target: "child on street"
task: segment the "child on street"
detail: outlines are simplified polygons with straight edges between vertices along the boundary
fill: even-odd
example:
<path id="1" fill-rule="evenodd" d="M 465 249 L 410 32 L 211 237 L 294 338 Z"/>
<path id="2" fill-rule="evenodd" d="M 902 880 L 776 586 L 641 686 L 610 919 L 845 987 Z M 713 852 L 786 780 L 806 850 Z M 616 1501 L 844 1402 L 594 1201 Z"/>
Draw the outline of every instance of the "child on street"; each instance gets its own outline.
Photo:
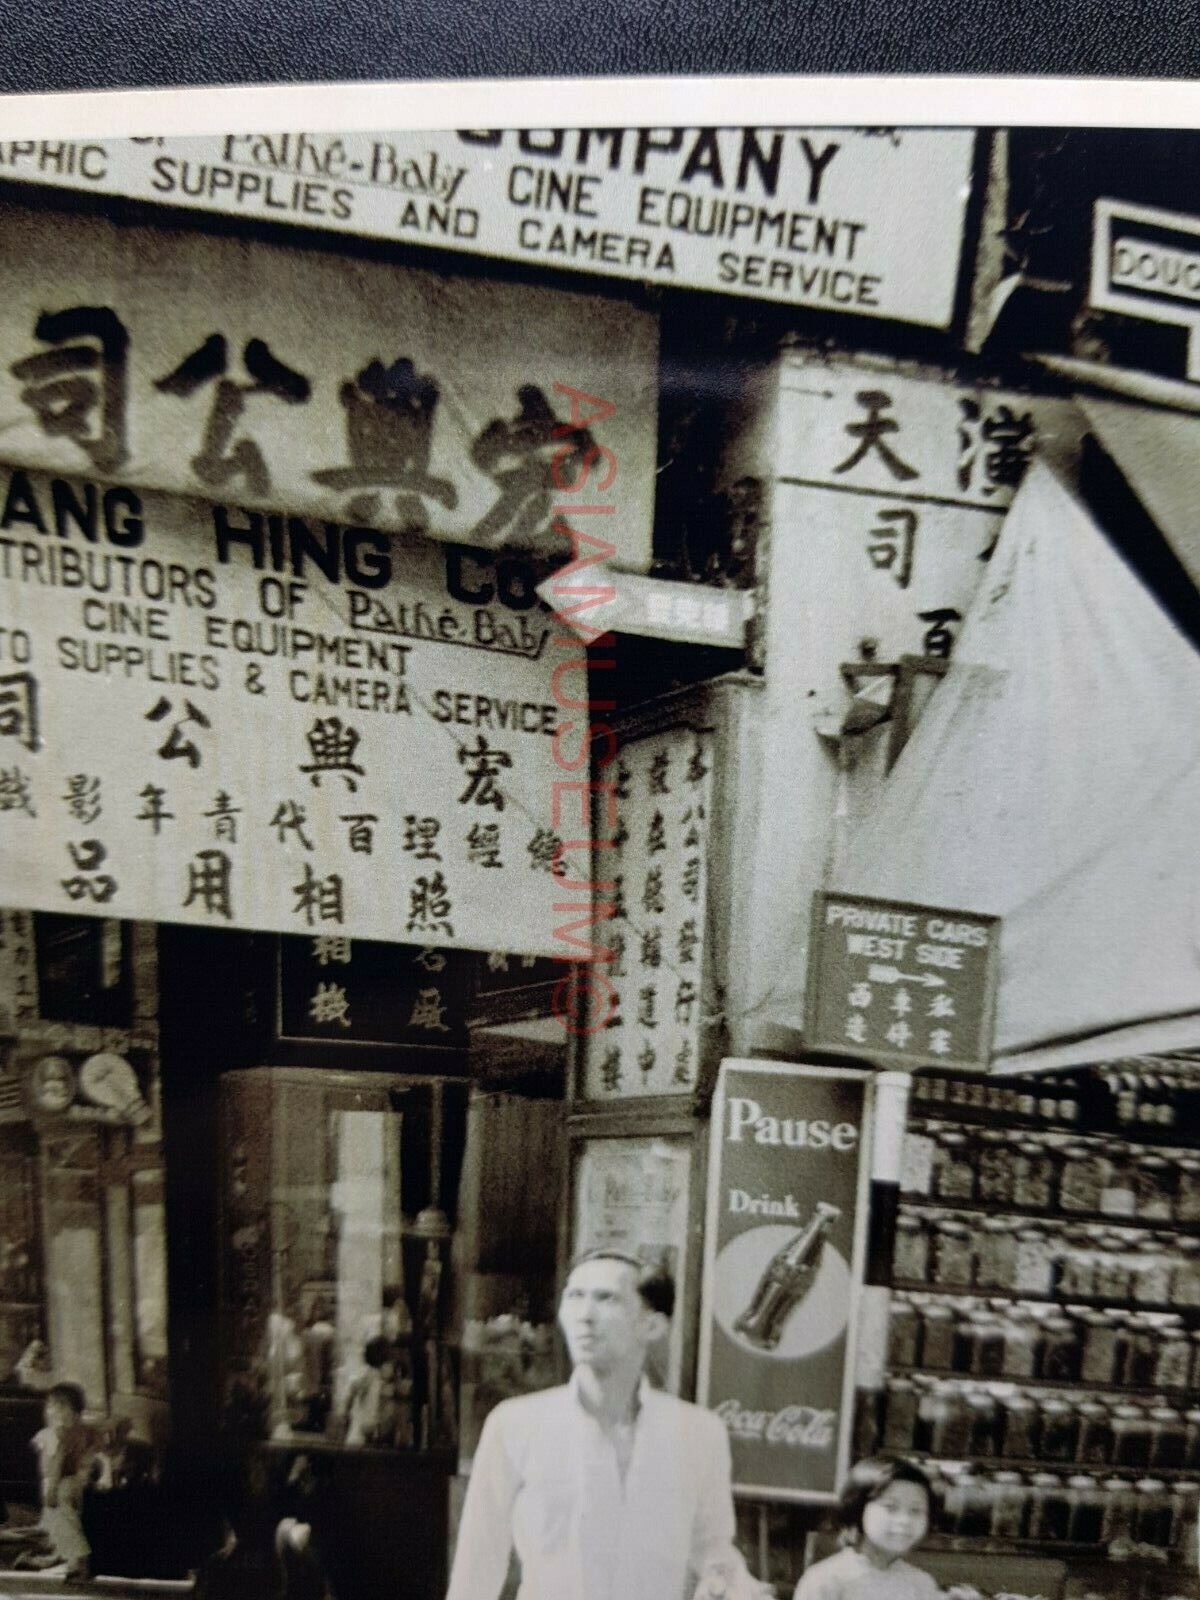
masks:
<path id="1" fill-rule="evenodd" d="M 937 1600 L 939 1589 L 933 1578 L 904 1559 L 927 1536 L 934 1498 L 928 1477 L 918 1466 L 899 1460 L 875 1458 L 857 1462 L 849 1474 L 839 1505 L 842 1547 L 837 1553 L 813 1565 L 801 1578 L 793 1600 Z"/>
<path id="2" fill-rule="evenodd" d="M 47 1390 L 44 1408 L 45 1425 L 31 1441 L 38 1455 L 43 1527 L 55 1559 L 67 1581 L 80 1581 L 90 1576 L 90 1547 L 81 1522 L 82 1499 L 94 1452 L 92 1435 L 82 1420 L 87 1400 L 80 1385 L 60 1381 Z"/>

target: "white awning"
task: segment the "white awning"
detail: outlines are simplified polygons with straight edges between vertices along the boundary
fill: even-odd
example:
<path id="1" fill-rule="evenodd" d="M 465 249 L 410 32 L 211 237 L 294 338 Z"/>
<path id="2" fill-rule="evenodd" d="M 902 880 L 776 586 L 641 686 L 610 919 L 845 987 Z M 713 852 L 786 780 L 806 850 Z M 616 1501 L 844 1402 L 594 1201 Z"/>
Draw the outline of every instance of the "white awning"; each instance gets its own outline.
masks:
<path id="1" fill-rule="evenodd" d="M 1060 1067 L 1197 1046 L 1200 1031 L 1200 657 L 1107 542 L 1083 506 L 1048 469 L 1037 463 L 1014 501 L 988 572 L 961 633 L 950 670 L 934 694 L 868 822 L 851 839 L 829 887 L 1003 917 L 993 1071 L 1002 1072 Z"/>
<path id="2" fill-rule="evenodd" d="M 1136 496 L 1153 520 L 1194 583 L 1200 588 L 1200 416 L 1082 395 L 1076 398 L 1104 451 L 1112 458 Z"/>

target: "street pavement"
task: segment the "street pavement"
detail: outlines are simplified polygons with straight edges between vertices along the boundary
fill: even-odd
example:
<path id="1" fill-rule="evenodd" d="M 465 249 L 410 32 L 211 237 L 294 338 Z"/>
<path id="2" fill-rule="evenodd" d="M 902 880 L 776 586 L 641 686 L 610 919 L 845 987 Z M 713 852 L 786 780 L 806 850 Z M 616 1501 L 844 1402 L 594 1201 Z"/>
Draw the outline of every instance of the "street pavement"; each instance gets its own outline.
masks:
<path id="1" fill-rule="evenodd" d="M 193 1590 L 190 1581 L 144 1580 L 98 1577 L 87 1583 L 64 1584 L 61 1580 L 34 1573 L 0 1572 L 0 1600 L 80 1600 L 81 1596 L 110 1600 L 186 1600 Z"/>

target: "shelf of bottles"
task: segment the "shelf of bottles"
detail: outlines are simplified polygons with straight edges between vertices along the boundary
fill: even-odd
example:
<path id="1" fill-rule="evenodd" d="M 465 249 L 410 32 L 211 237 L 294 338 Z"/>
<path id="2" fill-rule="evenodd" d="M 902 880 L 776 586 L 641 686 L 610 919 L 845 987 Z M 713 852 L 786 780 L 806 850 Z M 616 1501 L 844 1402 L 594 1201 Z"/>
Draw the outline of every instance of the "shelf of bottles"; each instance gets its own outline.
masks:
<path id="1" fill-rule="evenodd" d="M 910 1119 L 895 1244 L 887 1387 L 864 1400 L 863 1443 L 924 1459 L 942 1487 L 939 1535 L 953 1542 L 985 1539 L 1005 1548 L 1170 1557 L 1192 1537 L 1200 1504 L 1200 1329 L 1200 1155 L 1181 1101 L 1200 1083 L 1195 1064 L 1175 1083 L 1163 1075 L 1141 1087 L 1135 1074 L 1083 1075 L 1056 1085 L 918 1079 Z"/>

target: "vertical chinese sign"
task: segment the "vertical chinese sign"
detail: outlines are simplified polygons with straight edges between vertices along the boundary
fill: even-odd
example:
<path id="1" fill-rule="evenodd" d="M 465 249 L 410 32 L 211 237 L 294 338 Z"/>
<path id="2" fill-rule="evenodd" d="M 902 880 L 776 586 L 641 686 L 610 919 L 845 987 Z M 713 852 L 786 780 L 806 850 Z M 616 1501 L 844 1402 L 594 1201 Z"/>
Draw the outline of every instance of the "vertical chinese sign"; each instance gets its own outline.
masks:
<path id="1" fill-rule="evenodd" d="M 16 909 L 2 909 L 0 913 L 0 1035 L 12 1035 L 38 1021 L 37 971 L 33 919 L 29 912 Z M 20 1073 L 10 1057 L 0 1068 L 0 1121 L 24 1119 L 26 1112 L 22 1098 Z"/>
<path id="2" fill-rule="evenodd" d="M 617 810 L 616 847 L 597 852 L 597 879 L 612 886 L 613 916 L 597 926 L 596 942 L 613 952 L 605 968 L 617 1001 L 601 989 L 593 1004 L 593 1031 L 588 1036 L 583 1092 L 588 1099 L 616 1099 L 658 1094 L 687 1094 L 695 1086 L 703 1018 L 705 933 L 713 751 L 711 734 L 688 728 L 678 728 L 629 742 L 608 772 L 616 786 Z"/>
<path id="3" fill-rule="evenodd" d="M 871 1076 L 863 1071 L 733 1060 L 722 1063 L 712 1114 L 697 1399 L 721 1417 L 729 1430 L 735 1490 L 750 1495 L 821 1503 L 835 1499 L 847 1468 L 853 1421 L 856 1319 L 865 1261 L 872 1106 Z"/>

